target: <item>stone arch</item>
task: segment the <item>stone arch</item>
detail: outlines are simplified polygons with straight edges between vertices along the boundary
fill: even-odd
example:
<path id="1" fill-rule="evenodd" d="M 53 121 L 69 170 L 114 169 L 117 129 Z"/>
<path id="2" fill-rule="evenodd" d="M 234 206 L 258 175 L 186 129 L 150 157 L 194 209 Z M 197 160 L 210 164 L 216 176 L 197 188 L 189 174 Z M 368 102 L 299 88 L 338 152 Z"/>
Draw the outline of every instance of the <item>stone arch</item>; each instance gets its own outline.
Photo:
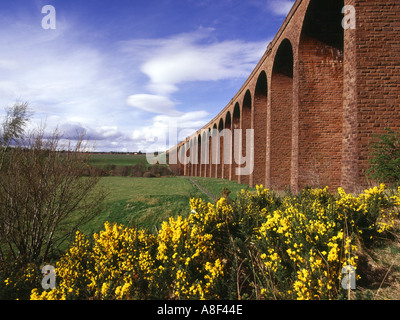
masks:
<path id="1" fill-rule="evenodd" d="M 311 0 L 308 7 L 304 20 L 299 43 L 299 99 L 298 116 L 299 120 L 298 129 L 298 185 L 300 189 L 306 186 L 321 187 L 328 185 L 335 187 L 340 186 L 341 176 L 342 141 L 343 115 L 343 71 L 344 31 L 341 24 L 343 17 L 341 12 L 345 1 L 331 0 Z"/>
<path id="2" fill-rule="evenodd" d="M 291 170 L 292 148 L 292 128 L 293 106 L 293 48 L 291 43 L 288 39 L 284 39 L 277 50 L 274 60 L 271 81 L 271 118 L 270 122 L 271 126 L 270 149 L 270 184 L 272 188 L 283 189 L 291 185 Z"/>
<path id="3" fill-rule="evenodd" d="M 178 167 L 178 175 L 184 175 L 184 166 L 183 161 L 185 153 L 184 146 L 182 143 L 179 147 L 178 145 L 177 163 Z"/>
<path id="4" fill-rule="evenodd" d="M 266 156 L 267 134 L 267 121 L 268 99 L 268 95 L 267 76 L 265 71 L 261 71 L 258 77 L 255 89 L 254 98 L 254 112 L 253 110 L 254 118 L 254 149 L 254 165 L 253 182 L 255 185 L 266 184 Z"/>
<path id="5" fill-rule="evenodd" d="M 223 172 L 224 156 L 223 152 L 224 148 L 224 140 L 222 136 L 222 131 L 224 128 L 224 121 L 222 117 L 221 117 L 219 121 L 218 128 L 218 146 L 219 146 L 218 150 L 219 150 L 218 154 L 218 158 L 219 160 L 217 166 L 217 173 L 216 177 L 219 178 L 223 178 Z"/>
<path id="6" fill-rule="evenodd" d="M 242 151 L 240 156 L 249 159 L 252 157 L 251 153 L 253 152 L 252 146 L 247 146 L 247 137 L 248 133 L 247 130 L 252 129 L 252 125 L 251 121 L 252 115 L 252 98 L 250 90 L 247 90 L 243 99 L 241 114 L 241 118 L 242 140 Z M 245 174 L 243 169 L 248 163 L 240 165 L 241 171 L 239 178 L 240 183 L 246 184 L 250 184 L 252 187 L 252 179 L 251 174 Z M 249 150 L 250 154 L 247 154 Z"/>
<path id="7" fill-rule="evenodd" d="M 207 171 L 209 160 L 209 153 L 208 155 L 209 147 L 208 130 L 202 130 L 201 139 L 201 157 L 200 155 L 201 161 L 201 176 L 203 177 L 207 177 Z"/>
<path id="8" fill-rule="evenodd" d="M 197 159 L 196 170 L 197 168 L 196 176 L 202 176 L 202 158 L 201 160 L 202 152 L 202 139 L 201 134 L 198 134 L 197 139 Z"/>
<path id="9" fill-rule="evenodd" d="M 191 151 L 192 157 L 191 156 L 192 162 L 192 176 L 197 176 L 198 168 L 198 150 L 197 135 L 196 135 L 191 138 L 192 143 L 192 147 Z"/>
<path id="10" fill-rule="evenodd" d="M 208 162 L 206 172 L 206 177 L 212 177 L 212 137 L 211 128 L 208 128 L 207 132 L 208 146 Z"/>
<path id="11" fill-rule="evenodd" d="M 184 175 L 186 176 L 190 174 L 189 170 L 188 157 L 188 150 L 187 146 L 188 142 L 186 141 L 182 146 L 182 164 Z"/>
<path id="12" fill-rule="evenodd" d="M 211 157 L 212 161 L 211 164 L 211 177 L 217 177 L 217 169 L 219 158 L 218 139 L 218 130 L 217 125 L 218 124 L 214 123 L 211 133 L 211 149 Z"/>
<path id="13" fill-rule="evenodd" d="M 237 162 L 238 156 L 234 154 L 237 153 L 242 149 L 239 147 L 240 139 L 236 139 L 239 137 L 235 135 L 235 130 L 239 130 L 241 127 L 240 121 L 241 117 L 240 106 L 238 102 L 236 102 L 233 110 L 232 121 L 232 130 L 233 130 L 232 134 L 233 144 L 232 142 L 233 150 L 233 156 L 231 170 L 231 180 L 239 181 L 239 177 L 236 172 L 237 167 L 238 168 Z"/>
<path id="14" fill-rule="evenodd" d="M 224 127 L 225 131 L 224 139 L 224 147 L 223 154 L 224 160 L 223 164 L 224 176 L 223 174 L 224 179 L 228 179 L 231 180 L 232 155 L 233 154 L 232 149 L 233 149 L 232 142 L 232 120 L 231 113 L 229 110 L 226 114 L 225 119 L 225 123 Z"/>
<path id="15" fill-rule="evenodd" d="M 193 176 L 193 142 L 192 138 L 189 138 L 189 148 L 187 150 L 187 155 L 189 160 L 188 163 L 188 174 L 189 176 Z"/>

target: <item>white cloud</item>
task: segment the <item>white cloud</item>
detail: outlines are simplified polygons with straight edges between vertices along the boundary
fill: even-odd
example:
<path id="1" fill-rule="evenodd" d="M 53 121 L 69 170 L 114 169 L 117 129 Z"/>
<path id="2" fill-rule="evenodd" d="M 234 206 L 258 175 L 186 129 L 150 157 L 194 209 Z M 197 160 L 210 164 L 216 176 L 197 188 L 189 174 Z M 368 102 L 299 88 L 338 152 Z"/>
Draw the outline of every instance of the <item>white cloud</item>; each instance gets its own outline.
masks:
<path id="1" fill-rule="evenodd" d="M 58 21 L 57 30 L 44 30 L 38 26 L 15 24 L 9 23 L 5 25 L 0 24 L 0 84 L 0 106 L 6 106 L 18 99 L 28 101 L 34 110 L 37 117 L 52 116 L 56 115 L 61 116 L 64 120 L 77 117 L 98 123 L 100 118 L 114 106 L 118 103 L 123 104 L 126 98 L 123 94 L 121 86 L 118 82 L 108 56 L 95 47 L 74 38 L 74 32 L 62 21 Z"/>
<path id="2" fill-rule="evenodd" d="M 151 124 L 148 126 L 136 129 L 132 133 L 132 138 L 137 144 L 140 150 L 146 152 L 151 152 L 169 149 L 175 145 L 180 141 L 191 135 L 206 124 L 209 120 L 209 113 L 205 111 L 195 111 L 184 113 L 178 116 L 159 115 L 154 117 Z"/>
<path id="3" fill-rule="evenodd" d="M 163 114 L 171 114 L 169 115 L 179 114 L 179 112 L 175 110 L 175 103 L 168 98 L 163 96 L 158 95 L 142 94 L 137 94 L 135 95 L 131 95 L 127 100 L 127 104 L 133 107 L 149 112 Z"/>
<path id="4" fill-rule="evenodd" d="M 274 15 L 281 16 L 286 16 L 289 12 L 293 5 L 295 1 L 287 0 L 271 0 L 268 4 L 269 11 L 270 9 Z"/>
<path id="5" fill-rule="evenodd" d="M 157 94 L 168 95 L 178 90 L 178 85 L 186 82 L 199 81 L 215 81 L 245 77 L 250 73 L 264 52 L 267 41 L 253 42 L 246 42 L 239 40 L 231 40 L 217 41 L 213 38 L 212 29 L 200 29 L 194 32 L 176 35 L 166 39 L 144 39 L 129 41 L 121 43 L 123 50 L 128 53 L 145 52 L 140 70 L 150 79 L 146 89 Z"/>

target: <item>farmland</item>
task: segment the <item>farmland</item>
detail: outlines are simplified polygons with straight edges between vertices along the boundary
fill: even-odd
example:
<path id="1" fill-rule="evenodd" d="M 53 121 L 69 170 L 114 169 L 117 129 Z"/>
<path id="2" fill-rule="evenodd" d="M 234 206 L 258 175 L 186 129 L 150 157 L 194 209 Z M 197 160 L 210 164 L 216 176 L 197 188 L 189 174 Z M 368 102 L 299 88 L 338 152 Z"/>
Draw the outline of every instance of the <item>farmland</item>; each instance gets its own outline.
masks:
<path id="1" fill-rule="evenodd" d="M 124 166 L 132 166 L 138 164 L 142 164 L 147 165 L 148 163 L 146 159 L 146 154 L 117 154 L 105 153 L 103 154 L 99 153 L 91 155 L 91 160 L 89 164 L 92 166 L 103 167 L 107 165 Z"/>
<path id="2" fill-rule="evenodd" d="M 148 178 L 107 176 L 101 178 L 98 187 L 107 190 L 108 194 L 105 203 L 105 208 L 97 217 L 82 228 L 83 233 L 89 234 L 101 230 L 106 222 L 122 224 L 129 226 L 135 225 L 140 228 L 146 228 L 152 231 L 170 217 L 187 216 L 190 212 L 190 197 L 201 198 L 206 201 L 212 201 L 221 196 L 221 191 L 225 187 L 231 191 L 230 198 L 234 199 L 237 193 L 242 189 L 246 189 L 249 185 L 241 185 L 233 181 L 196 177 L 189 179 L 182 177 L 170 177 Z M 98 167 L 111 166 L 129 166 L 137 164 L 147 164 L 146 155 L 104 154 L 94 154 L 89 165 Z M 208 195 L 198 188 L 192 181 L 208 191 Z"/>

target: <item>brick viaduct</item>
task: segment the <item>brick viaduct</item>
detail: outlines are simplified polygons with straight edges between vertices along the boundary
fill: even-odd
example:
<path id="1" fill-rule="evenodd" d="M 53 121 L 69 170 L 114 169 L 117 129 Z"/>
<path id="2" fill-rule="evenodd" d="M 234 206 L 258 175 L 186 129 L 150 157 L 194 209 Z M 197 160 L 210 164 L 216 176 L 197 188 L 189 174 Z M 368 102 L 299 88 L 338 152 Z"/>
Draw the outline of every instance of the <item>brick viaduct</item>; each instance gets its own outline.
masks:
<path id="1" fill-rule="evenodd" d="M 172 154 L 184 154 L 193 160 L 195 146 L 201 152 L 202 142 L 209 140 L 208 148 L 213 149 L 211 134 L 213 128 L 218 132 L 227 129 L 254 129 L 254 172 L 249 175 L 236 175 L 237 164 L 224 164 L 223 138 L 214 140 L 214 148 L 218 142 L 221 153 L 221 164 L 206 163 L 201 159 L 187 163 L 169 164 L 176 173 L 183 175 L 223 178 L 253 185 L 260 184 L 277 190 L 290 186 L 292 191 L 296 192 L 307 185 L 315 187 L 329 186 L 334 189 L 340 186 L 351 193 L 366 185 L 365 172 L 368 167 L 368 145 L 373 135 L 382 133 L 386 127 L 396 130 L 400 129 L 400 4 L 398 0 L 297 0 L 261 59 L 242 87 L 223 110 L 205 126 L 167 152 L 170 158 Z M 355 7 L 356 29 L 342 27 L 342 21 L 345 15 L 341 9 L 347 4 Z M 244 153 L 246 140 L 243 136 L 242 143 Z"/>

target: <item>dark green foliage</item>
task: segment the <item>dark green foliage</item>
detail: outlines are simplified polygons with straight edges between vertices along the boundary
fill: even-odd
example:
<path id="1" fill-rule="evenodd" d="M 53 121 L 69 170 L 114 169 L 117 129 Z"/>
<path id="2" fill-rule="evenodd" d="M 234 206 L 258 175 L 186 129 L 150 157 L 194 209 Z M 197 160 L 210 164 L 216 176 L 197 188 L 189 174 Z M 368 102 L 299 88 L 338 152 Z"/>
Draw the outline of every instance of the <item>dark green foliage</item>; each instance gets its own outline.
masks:
<path id="1" fill-rule="evenodd" d="M 373 179 L 378 181 L 395 185 L 400 183 L 400 132 L 396 132 L 388 128 L 387 127 L 386 133 L 376 137 L 371 144 L 371 150 L 370 167 L 367 171 L 368 176 Z"/>

